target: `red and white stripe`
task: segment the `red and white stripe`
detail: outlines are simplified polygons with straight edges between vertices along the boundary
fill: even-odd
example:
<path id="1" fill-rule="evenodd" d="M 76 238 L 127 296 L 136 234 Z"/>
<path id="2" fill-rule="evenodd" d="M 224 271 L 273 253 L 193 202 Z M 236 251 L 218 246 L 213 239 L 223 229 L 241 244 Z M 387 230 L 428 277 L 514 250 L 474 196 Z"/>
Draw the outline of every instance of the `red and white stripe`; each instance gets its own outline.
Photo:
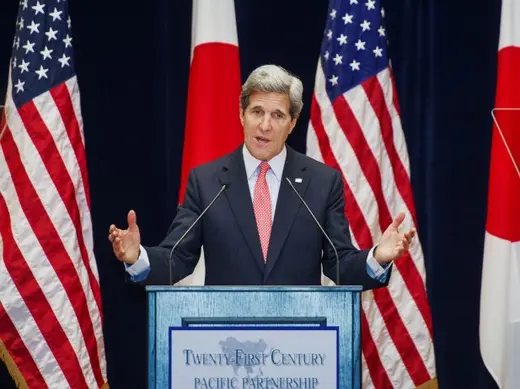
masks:
<path id="1" fill-rule="evenodd" d="M 501 27 L 498 54 L 498 69 L 496 95 L 490 166 L 487 219 L 484 246 L 480 315 L 480 346 L 483 362 L 500 389 L 518 388 L 520 380 L 520 202 L 520 97 L 518 91 L 520 87 L 520 6 L 515 0 L 504 0 L 502 4 Z"/>
<path id="2" fill-rule="evenodd" d="M 107 383 L 106 362 L 102 329 L 102 310 L 98 271 L 94 257 L 88 181 L 78 87 L 75 77 L 17 108 L 12 101 L 11 80 L 10 76 L 2 126 L 6 126 L 0 143 L 0 338 L 26 383 L 32 388 L 99 388 Z"/>
<path id="3" fill-rule="evenodd" d="M 307 154 L 339 170 L 343 175 L 346 200 L 345 212 L 349 221 L 353 242 L 361 248 L 371 248 L 398 213 L 404 211 L 406 216 L 402 229 L 416 227 L 415 212 L 410 180 L 409 161 L 391 71 L 386 69 L 357 87 L 350 90 L 332 103 L 325 90 L 326 80 L 319 61 L 316 76 L 315 90 L 311 106 L 311 117 L 307 137 Z M 420 241 L 417 235 L 408 253 L 396 261 L 388 287 L 363 293 L 362 308 L 363 387 L 380 389 L 417 387 L 436 376 L 430 311 L 425 288 L 426 273 Z"/>

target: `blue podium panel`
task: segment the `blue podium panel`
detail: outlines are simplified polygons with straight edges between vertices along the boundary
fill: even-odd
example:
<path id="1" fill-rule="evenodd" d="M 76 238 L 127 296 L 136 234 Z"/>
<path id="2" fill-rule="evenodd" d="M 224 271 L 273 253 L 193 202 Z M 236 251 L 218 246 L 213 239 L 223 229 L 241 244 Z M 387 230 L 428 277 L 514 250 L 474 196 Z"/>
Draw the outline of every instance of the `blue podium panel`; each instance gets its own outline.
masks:
<path id="1" fill-rule="evenodd" d="M 353 286 L 279 287 L 275 286 L 227 287 L 214 286 L 192 287 L 170 287 L 148 286 L 149 326 L 148 380 L 150 389 L 247 389 L 252 388 L 359 389 L 361 385 L 361 348 L 360 309 L 361 287 Z M 210 372 L 211 380 L 200 371 Z M 222 368 L 230 375 L 224 377 Z"/>

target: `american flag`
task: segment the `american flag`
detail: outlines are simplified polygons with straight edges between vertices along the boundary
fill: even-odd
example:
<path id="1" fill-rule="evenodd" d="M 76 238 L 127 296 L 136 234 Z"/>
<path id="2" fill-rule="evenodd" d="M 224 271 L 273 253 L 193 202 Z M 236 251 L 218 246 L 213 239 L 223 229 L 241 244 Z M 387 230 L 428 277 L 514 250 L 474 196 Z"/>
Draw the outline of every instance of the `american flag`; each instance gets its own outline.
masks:
<path id="1" fill-rule="evenodd" d="M 75 71 L 68 5 L 65 0 L 22 0 L 19 5 L 5 107 L 0 127 L 0 353 L 15 380 L 21 387 L 40 388 L 94 388 L 107 387 L 106 366 L 102 325 L 102 308 L 98 273 L 94 255 L 89 193 L 79 90 Z"/>
<path id="2" fill-rule="evenodd" d="M 410 181 L 409 159 L 400 120 L 400 112 L 387 52 L 387 33 L 385 27 L 385 13 L 378 0 L 331 0 L 317 69 L 307 141 L 307 154 L 339 170 L 343 175 L 346 200 L 345 211 L 349 221 L 353 241 L 361 248 L 371 248 L 398 213 L 405 210 L 406 216 L 403 228 L 407 230 L 417 225 Z M 362 306 L 362 379 L 364 388 L 415 388 L 426 383 L 434 385 L 435 367 L 431 317 L 425 286 L 425 267 L 419 238 L 416 236 L 408 254 L 394 262 L 389 287 L 363 293 Z"/>

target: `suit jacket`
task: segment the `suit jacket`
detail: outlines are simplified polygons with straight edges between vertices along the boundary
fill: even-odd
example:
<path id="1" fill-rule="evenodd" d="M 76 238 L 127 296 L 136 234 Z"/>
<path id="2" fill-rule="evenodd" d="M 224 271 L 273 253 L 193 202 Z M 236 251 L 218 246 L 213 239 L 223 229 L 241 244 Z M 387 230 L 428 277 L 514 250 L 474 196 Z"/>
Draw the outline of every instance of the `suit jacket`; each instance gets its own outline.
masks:
<path id="1" fill-rule="evenodd" d="M 299 193 L 306 201 L 336 247 L 340 260 L 340 284 L 362 285 L 364 289 L 372 289 L 388 284 L 389 274 L 384 285 L 368 275 L 366 265 L 368 250 L 358 250 L 352 245 L 347 221 L 345 216 L 343 182 L 339 172 L 309 157 L 295 151 L 287 146 L 287 155 L 275 212 L 267 258 L 264 263 L 241 147 L 221 158 L 192 170 L 189 175 L 184 204 L 178 208 L 178 212 L 166 237 L 158 247 L 146 247 L 151 266 L 149 275 L 141 284 L 169 284 L 168 258 L 172 247 L 219 191 L 224 183 L 230 185 L 172 253 L 172 267 L 173 281 L 177 282 L 192 273 L 198 261 L 203 244 L 206 270 L 205 285 L 321 285 L 321 264 L 324 272 L 331 280 L 336 280 L 336 258 L 333 250 L 305 207 L 284 178 L 289 177 Z M 301 178 L 301 183 L 295 183 L 294 178 Z"/>

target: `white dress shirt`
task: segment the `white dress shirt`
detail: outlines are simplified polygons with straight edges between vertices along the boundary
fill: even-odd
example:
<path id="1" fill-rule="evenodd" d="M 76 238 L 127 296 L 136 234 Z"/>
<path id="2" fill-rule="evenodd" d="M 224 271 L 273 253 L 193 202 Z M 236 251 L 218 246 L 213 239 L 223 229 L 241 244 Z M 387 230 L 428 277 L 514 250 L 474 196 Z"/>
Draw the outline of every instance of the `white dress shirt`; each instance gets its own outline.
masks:
<path id="1" fill-rule="evenodd" d="M 270 167 L 266 175 L 266 179 L 272 204 L 272 218 L 274 219 L 277 201 L 287 154 L 287 149 L 284 147 L 281 153 L 271 159 L 268 163 Z M 243 146 L 243 158 L 252 202 L 254 198 L 254 191 L 257 179 L 260 171 L 259 166 L 262 161 L 257 159 L 251 155 L 246 146 Z"/>

